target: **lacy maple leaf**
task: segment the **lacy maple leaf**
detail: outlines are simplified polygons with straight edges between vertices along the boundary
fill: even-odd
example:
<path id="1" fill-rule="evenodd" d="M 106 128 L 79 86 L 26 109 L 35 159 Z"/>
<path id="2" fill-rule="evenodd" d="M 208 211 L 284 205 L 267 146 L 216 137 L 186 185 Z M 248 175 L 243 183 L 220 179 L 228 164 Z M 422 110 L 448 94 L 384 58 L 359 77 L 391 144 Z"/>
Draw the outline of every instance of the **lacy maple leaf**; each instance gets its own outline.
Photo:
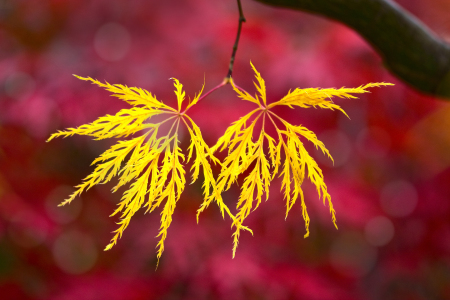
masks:
<path id="1" fill-rule="evenodd" d="M 185 95 L 180 82 L 173 78 L 178 105 L 178 109 L 174 109 L 157 100 L 154 95 L 145 90 L 138 88 L 130 88 L 121 84 L 112 85 L 108 83 L 102 83 L 94 79 L 75 76 L 82 80 L 89 81 L 113 93 L 113 95 L 127 102 L 134 107 L 120 111 L 115 115 L 108 115 L 101 117 L 92 123 L 54 133 L 48 140 L 61 136 L 65 137 L 77 134 L 92 136 L 99 140 L 114 137 L 125 137 L 144 130 L 143 135 L 127 140 L 120 141 L 94 160 L 93 164 L 97 164 L 95 170 L 83 180 L 74 193 L 60 205 L 69 204 L 74 198 L 95 185 L 108 182 L 115 176 L 119 175 L 119 183 L 113 188 L 114 192 L 128 183 L 132 182 L 129 187 L 124 193 L 121 200 L 112 216 L 121 213 L 120 225 L 110 243 L 106 246 L 105 250 L 111 249 L 122 235 L 134 214 L 142 207 L 147 207 L 146 212 L 151 212 L 164 203 L 161 215 L 161 222 L 157 255 L 158 261 L 164 250 L 164 244 L 176 205 L 186 185 L 184 165 L 185 156 L 179 146 L 179 136 L 178 132 L 180 123 L 185 125 L 190 135 L 191 143 L 189 147 L 187 161 L 191 160 L 195 151 L 195 159 L 192 165 L 192 182 L 197 180 L 201 171 L 204 177 L 203 185 L 205 197 L 209 198 L 214 194 L 222 213 L 227 212 L 235 224 L 239 223 L 217 194 L 211 191 L 218 191 L 209 161 L 220 163 L 203 139 L 200 129 L 185 112 L 199 101 L 203 89 L 189 103 L 183 113 L 181 110 Z M 169 132 L 162 136 L 158 135 L 160 129 L 163 124 L 172 121 Z M 164 121 L 157 123 L 149 122 L 152 117 L 158 115 L 168 115 Z"/>
<path id="2" fill-rule="evenodd" d="M 211 149 L 214 153 L 217 149 L 228 150 L 228 154 L 222 164 L 222 169 L 217 181 L 217 192 L 206 198 L 199 212 L 213 200 L 221 201 L 222 193 L 230 188 L 237 180 L 239 175 L 252 168 L 244 179 L 237 205 L 238 212 L 233 224 L 236 229 L 234 235 L 233 258 L 236 251 L 242 224 L 249 214 L 258 207 L 265 193 L 267 201 L 269 194 L 269 185 L 281 168 L 282 186 L 286 203 L 286 217 L 299 197 L 306 229 L 305 238 L 309 235 L 309 218 L 302 189 L 301 187 L 307 173 L 310 180 L 316 187 L 319 195 L 324 201 L 328 203 L 333 223 L 337 228 L 334 208 L 323 177 L 322 171 L 314 159 L 306 150 L 300 138 L 301 137 L 311 142 L 332 160 L 330 153 L 313 132 L 300 125 L 292 125 L 270 110 L 275 106 L 304 107 L 302 108 L 315 107 L 341 111 L 345 114 L 341 107 L 333 103 L 331 99 L 334 95 L 340 98 L 357 98 L 351 94 L 360 94 L 368 92 L 366 88 L 393 85 L 389 83 L 371 83 L 357 88 L 325 89 L 310 88 L 306 89 L 296 89 L 278 101 L 267 105 L 265 82 L 252 63 L 251 65 L 256 75 L 255 86 L 259 94 L 254 97 L 234 84 L 233 80 L 230 80 L 234 90 L 241 99 L 255 103 L 258 107 L 228 127 L 225 133 Z M 265 132 L 266 122 L 270 122 L 276 128 L 277 140 Z M 253 140 L 255 124 L 262 118 L 262 128 L 255 142 Z M 263 147 L 266 140 L 268 147 Z"/>

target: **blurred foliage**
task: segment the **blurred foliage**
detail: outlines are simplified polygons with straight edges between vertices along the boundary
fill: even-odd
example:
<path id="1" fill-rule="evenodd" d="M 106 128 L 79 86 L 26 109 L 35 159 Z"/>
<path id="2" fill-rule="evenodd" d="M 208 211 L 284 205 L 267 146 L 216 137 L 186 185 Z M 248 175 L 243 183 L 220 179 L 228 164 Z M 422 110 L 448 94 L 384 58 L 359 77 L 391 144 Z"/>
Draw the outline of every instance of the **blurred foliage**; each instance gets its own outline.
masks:
<path id="1" fill-rule="evenodd" d="M 319 163 L 333 200 L 340 229 L 336 231 L 313 186 L 304 184 L 305 199 L 309 199 L 310 237 L 305 239 L 300 205 L 293 207 L 286 221 L 280 184 L 273 183 L 270 190 L 271 198 L 247 218 L 248 226 L 254 230 L 255 236 L 243 235 L 235 260 L 231 258 L 229 222 L 223 221 L 217 208 L 205 211 L 197 227 L 195 213 L 202 202 L 201 184 L 193 184 L 178 203 L 159 268 L 155 273 L 155 229 L 159 227 L 159 217 L 138 213 L 123 239 L 112 251 L 102 252 L 115 223 L 108 215 L 120 200 L 120 194 L 110 192 L 114 185 L 105 184 L 94 188 L 68 206 L 55 208 L 92 169 L 89 164 L 112 143 L 80 137 L 44 142 L 57 129 L 77 126 L 124 108 L 123 104 L 103 91 L 73 78 L 73 74 L 145 88 L 172 106 L 176 104 L 168 78 L 174 76 L 184 83 L 187 95 L 194 95 L 206 76 L 205 91 L 220 83 L 225 75 L 237 24 L 237 10 L 234 1 L 143 1 L 6 0 L 0 2 L 0 216 L 0 285 L 3 299 L 385 299 L 448 299 L 450 272 L 450 176 L 448 154 L 447 105 L 419 94 L 399 83 L 382 68 L 379 58 L 362 39 L 345 27 L 307 14 L 270 8 L 250 1 L 243 2 L 246 17 L 233 74 L 234 79 L 246 90 L 252 90 L 250 58 L 266 79 L 269 102 L 282 97 L 289 88 L 359 86 L 368 82 L 395 82 L 395 87 L 374 90 L 357 100 L 337 101 L 351 119 L 329 110 L 273 110 L 284 119 L 313 130 L 328 148 L 336 163 L 332 166 L 313 146 L 307 149 Z M 201 129 L 207 145 L 213 145 L 231 122 L 248 112 L 252 104 L 237 100 L 230 86 L 219 90 L 188 112 Z M 418 15 L 442 36 L 448 34 L 446 1 L 400 1 L 405 7 Z M 239 188 L 233 187 L 224 196 L 225 204 L 237 203 Z M 189 139 L 186 131 L 180 138 L 181 147 L 188 147 Z M 220 118 L 210 113 L 220 110 Z"/>

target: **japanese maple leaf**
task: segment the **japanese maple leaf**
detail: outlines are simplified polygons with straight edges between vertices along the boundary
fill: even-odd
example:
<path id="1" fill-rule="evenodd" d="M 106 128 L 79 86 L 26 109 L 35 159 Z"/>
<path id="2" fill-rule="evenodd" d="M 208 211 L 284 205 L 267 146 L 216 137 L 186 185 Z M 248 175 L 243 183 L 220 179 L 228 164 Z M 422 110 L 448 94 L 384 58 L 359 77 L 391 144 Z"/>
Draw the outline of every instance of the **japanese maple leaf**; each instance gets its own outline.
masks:
<path id="1" fill-rule="evenodd" d="M 126 184 L 131 183 L 123 195 L 117 209 L 113 212 L 112 216 L 121 213 L 120 225 L 110 243 L 106 246 L 105 250 L 111 249 L 117 242 L 129 224 L 132 217 L 141 207 L 146 207 L 148 212 L 152 212 L 163 203 L 157 256 L 159 260 L 164 250 L 164 244 L 176 205 L 185 187 L 186 182 L 184 166 L 185 156 L 179 146 L 179 125 L 186 126 L 191 138 L 191 143 L 188 149 L 187 161 L 190 161 L 195 151 L 195 159 L 192 165 L 192 182 L 197 180 L 201 171 L 204 178 L 204 195 L 208 199 L 217 188 L 209 161 L 220 163 L 203 139 L 200 129 L 185 112 L 197 103 L 203 90 L 191 100 L 184 111 L 180 110 L 186 95 L 179 80 L 173 78 L 178 105 L 177 109 L 167 106 L 146 90 L 138 88 L 131 88 L 118 84 L 102 83 L 94 79 L 75 76 L 80 79 L 93 82 L 111 92 L 117 97 L 133 106 L 129 109 L 123 109 L 115 115 L 108 115 L 101 117 L 94 122 L 54 133 L 47 141 L 59 136 L 86 135 L 94 137 L 98 140 L 112 137 L 121 138 L 143 131 L 142 135 L 129 139 L 119 141 L 93 161 L 96 166 L 95 170 L 83 180 L 74 193 L 60 205 L 69 204 L 74 198 L 95 185 L 109 182 L 114 176 L 119 176 L 119 183 L 113 188 L 114 192 Z M 234 222 L 239 223 L 219 197 L 217 201 L 222 213 L 227 212 Z M 169 132 L 162 136 L 158 135 L 161 126 L 167 122 L 172 122 Z M 162 115 L 168 116 L 165 120 L 157 123 L 150 122 L 152 117 Z"/>
<path id="2" fill-rule="evenodd" d="M 217 191 L 206 198 L 200 209 L 199 214 L 213 200 L 222 201 L 222 193 L 230 188 L 233 183 L 237 182 L 239 175 L 250 169 L 243 182 L 239 199 L 237 205 L 238 212 L 233 224 L 236 228 L 234 236 L 233 258 L 235 254 L 242 224 L 248 215 L 260 205 L 264 194 L 269 198 L 269 187 L 271 182 L 278 173 L 282 180 L 282 187 L 286 204 L 286 217 L 296 201 L 300 199 L 306 229 L 305 238 L 309 235 L 309 219 L 303 192 L 301 187 L 306 175 L 315 186 L 320 197 L 328 204 L 333 222 L 337 229 L 335 211 L 323 177 L 322 171 L 314 159 L 306 150 L 301 139 L 305 139 L 311 142 L 332 160 L 330 153 L 314 133 L 303 126 L 291 124 L 270 110 L 277 106 L 300 107 L 305 108 L 316 107 L 340 111 L 345 114 L 341 107 L 333 103 L 331 97 L 348 98 L 357 98 L 351 94 L 360 94 L 368 92 L 366 88 L 393 85 L 389 83 L 371 83 L 357 88 L 325 89 L 312 88 L 304 89 L 297 88 L 278 101 L 267 104 L 265 82 L 252 63 L 251 65 L 256 75 L 255 86 L 258 92 L 254 97 L 239 87 L 230 79 L 233 88 L 240 98 L 254 103 L 258 107 L 228 127 L 225 133 L 211 149 L 211 153 L 219 149 L 228 151 L 228 155 L 222 163 L 222 169 L 217 181 Z M 275 128 L 277 136 L 272 138 L 265 130 L 266 123 L 271 123 Z M 262 130 L 256 134 L 257 140 L 253 140 L 255 124 L 262 119 Z"/>

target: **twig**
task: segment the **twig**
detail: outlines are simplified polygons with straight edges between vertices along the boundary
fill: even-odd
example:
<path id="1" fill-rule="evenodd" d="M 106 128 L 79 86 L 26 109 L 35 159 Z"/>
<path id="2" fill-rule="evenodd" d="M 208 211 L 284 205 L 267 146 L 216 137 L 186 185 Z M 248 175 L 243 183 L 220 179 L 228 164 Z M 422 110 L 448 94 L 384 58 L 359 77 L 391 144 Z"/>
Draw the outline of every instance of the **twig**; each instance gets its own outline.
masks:
<path id="1" fill-rule="evenodd" d="M 199 98 L 198 102 L 203 99 L 216 90 L 225 85 L 229 84 L 231 79 L 233 68 L 235 58 L 239 41 L 242 27 L 242 23 L 246 21 L 245 16 L 244 18 L 241 2 L 242 1 L 238 0 L 237 1 L 239 12 L 239 22 L 237 34 L 232 53 L 230 60 L 229 67 L 227 75 L 221 83 L 212 89 L 207 92 L 202 96 Z M 190 107 L 189 107 L 182 113 L 183 116 L 186 112 Z M 242 90 L 244 89 L 238 88 Z"/>
<path id="2" fill-rule="evenodd" d="M 233 49 L 232 54 L 230 60 L 228 72 L 226 78 L 226 79 L 230 79 L 232 75 L 233 67 L 236 53 L 240 37 L 243 22 L 247 22 L 243 14 L 243 12 L 240 0 L 237 0 L 239 11 L 239 21 L 237 34 L 235 42 L 233 46 Z"/>

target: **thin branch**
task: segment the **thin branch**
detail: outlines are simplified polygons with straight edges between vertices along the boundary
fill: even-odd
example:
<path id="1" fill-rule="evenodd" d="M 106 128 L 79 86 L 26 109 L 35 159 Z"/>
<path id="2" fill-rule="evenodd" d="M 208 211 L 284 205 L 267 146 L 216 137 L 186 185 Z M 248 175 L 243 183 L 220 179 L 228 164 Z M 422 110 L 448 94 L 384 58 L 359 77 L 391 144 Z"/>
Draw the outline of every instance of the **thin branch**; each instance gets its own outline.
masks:
<path id="1" fill-rule="evenodd" d="M 249 94 L 251 93 L 249 93 L 244 89 L 239 86 L 233 81 L 233 85 L 238 89 L 244 93 L 251 95 Z"/>
<path id="2" fill-rule="evenodd" d="M 237 0 L 239 11 L 239 21 L 237 34 L 235 42 L 233 46 L 233 49 L 232 54 L 230 60 L 228 72 L 226 78 L 227 79 L 231 78 L 232 74 L 235 57 L 240 37 L 242 27 L 242 23 L 247 21 L 246 20 L 244 16 L 240 0 Z"/>
<path id="3" fill-rule="evenodd" d="M 230 83 L 233 69 L 234 62 L 240 37 L 240 35 L 242 27 L 242 23 L 246 21 L 245 16 L 244 18 L 241 2 L 242 1 L 238 0 L 237 1 L 239 12 L 239 21 L 237 34 L 232 53 L 230 60 L 229 67 L 227 75 L 224 79 L 223 82 L 218 85 L 204 94 L 204 95 L 199 98 L 197 102 L 198 102 L 205 98 L 210 94 L 219 88 Z M 181 113 L 181 115 L 184 115 L 191 106 L 189 106 L 186 110 Z"/>
<path id="4" fill-rule="evenodd" d="M 205 98 L 216 90 L 220 88 L 228 83 L 228 80 L 223 80 L 222 83 L 221 83 L 204 94 L 197 100 L 197 103 L 201 101 L 201 100 Z M 192 106 L 188 106 L 181 114 L 181 115 L 185 115 L 186 113 Z"/>
<path id="5" fill-rule="evenodd" d="M 343 23 L 353 29 L 366 39 L 382 58 L 385 66 L 393 74 L 408 84 L 425 93 L 450 99 L 450 46 L 438 37 L 418 19 L 394 2 L 390 0 L 255 0 L 266 4 L 314 13 Z"/>

